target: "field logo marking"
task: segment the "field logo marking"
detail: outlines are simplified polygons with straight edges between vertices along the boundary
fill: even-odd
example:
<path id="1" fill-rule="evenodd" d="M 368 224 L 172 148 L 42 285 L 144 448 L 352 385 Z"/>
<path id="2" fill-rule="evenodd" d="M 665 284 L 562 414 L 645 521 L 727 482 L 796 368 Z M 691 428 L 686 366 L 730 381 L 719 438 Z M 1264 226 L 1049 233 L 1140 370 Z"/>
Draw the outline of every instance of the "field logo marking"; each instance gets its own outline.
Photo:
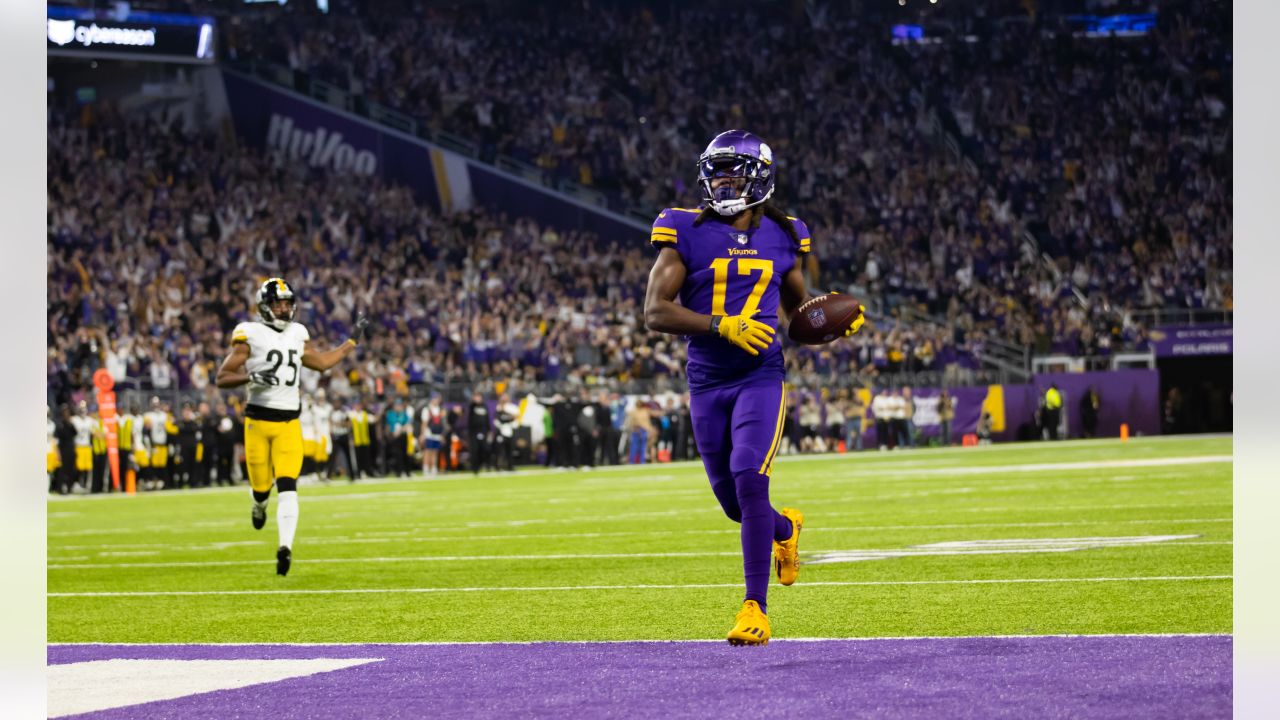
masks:
<path id="1" fill-rule="evenodd" d="M 110 709 L 308 676 L 381 661 L 383 658 L 320 658 L 316 659 L 200 660 L 114 659 L 48 665 L 45 670 L 48 683 L 48 714 L 51 718 Z"/>
<path id="2" fill-rule="evenodd" d="M 856 562 L 903 557 L 1064 552 L 1106 547 L 1125 547 L 1195 538 L 1199 535 L 1150 535 L 1146 536 L 1016 539 L 952 541 L 910 546 L 906 548 L 891 550 L 852 550 L 821 552 L 805 558 L 804 564 L 818 564 Z"/>

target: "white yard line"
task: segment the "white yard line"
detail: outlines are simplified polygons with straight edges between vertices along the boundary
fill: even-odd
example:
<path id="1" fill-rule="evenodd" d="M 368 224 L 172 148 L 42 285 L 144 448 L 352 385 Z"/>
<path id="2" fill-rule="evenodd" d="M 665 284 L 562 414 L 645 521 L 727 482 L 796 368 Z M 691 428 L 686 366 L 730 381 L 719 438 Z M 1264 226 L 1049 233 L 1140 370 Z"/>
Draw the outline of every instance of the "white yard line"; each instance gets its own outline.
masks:
<path id="1" fill-rule="evenodd" d="M 510 592 L 539 592 L 615 590 L 673 590 L 741 588 L 741 583 L 717 583 L 713 584 L 653 584 L 553 586 L 468 587 L 379 588 L 236 590 L 180 591 L 137 591 L 48 593 L 47 598 L 102 597 L 217 596 L 368 594 L 400 594 Z M 1177 582 L 1231 580 L 1233 575 L 1202 575 L 1198 576 L 1148 576 L 1126 577 L 975 579 L 957 580 L 879 581 L 823 581 L 798 584 L 792 587 L 835 587 L 1014 584 L 1142 582 Z"/>
<path id="2" fill-rule="evenodd" d="M 741 556 L 740 551 L 702 551 L 698 552 L 604 553 L 560 554 L 415 556 L 312 558 L 305 559 L 306 564 L 330 564 L 463 562 L 620 559 L 685 558 Z M 47 564 L 47 570 L 109 570 L 121 568 L 166 568 L 232 566 L 251 566 L 269 564 L 275 560 L 254 559 L 256 560 L 208 561 L 122 562 Z M 895 549 L 847 550 L 831 548 L 805 551 L 807 556 L 838 552 L 849 552 L 914 556 L 929 554 L 987 554 L 1044 552 L 1040 550 L 1004 549 L 1000 550 L 945 553 L 927 553 L 909 548 Z M 1232 545 L 1234 541 L 1187 541 L 1177 540 L 1171 543 L 1158 543 L 1160 547 L 1216 545 Z M 1122 545 L 1123 548 L 1157 546 L 1151 544 Z"/>
<path id="3" fill-rule="evenodd" d="M 495 535 L 454 535 L 425 537 L 405 536 L 397 532 L 386 532 L 366 537 L 360 536 L 318 537 L 305 539 L 306 545 L 497 541 L 551 539 L 584 539 L 610 537 L 690 535 L 738 535 L 737 526 L 727 526 L 717 529 L 613 531 L 570 533 L 522 533 Z M 981 528 L 1018 528 L 1117 525 L 1232 523 L 1234 518 L 1173 518 L 1032 522 L 878 525 L 840 527 L 806 526 L 805 532 L 874 532 Z M 55 550 L 100 550 L 99 555 L 105 555 L 104 548 L 126 547 L 133 549 L 161 548 L 174 552 L 227 550 L 239 547 L 261 547 L 262 540 L 241 541 L 179 545 L 164 543 L 68 545 L 58 546 Z M 86 556 L 48 558 L 57 561 L 88 559 Z"/>

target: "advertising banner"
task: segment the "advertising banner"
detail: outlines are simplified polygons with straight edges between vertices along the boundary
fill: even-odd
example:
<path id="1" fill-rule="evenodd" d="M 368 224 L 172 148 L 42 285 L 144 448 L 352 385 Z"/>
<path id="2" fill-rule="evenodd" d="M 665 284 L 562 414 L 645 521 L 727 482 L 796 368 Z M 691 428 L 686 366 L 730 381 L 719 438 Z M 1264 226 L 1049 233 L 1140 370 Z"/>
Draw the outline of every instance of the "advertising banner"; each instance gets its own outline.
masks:
<path id="1" fill-rule="evenodd" d="M 605 239 L 635 238 L 642 241 L 650 225 L 631 220 L 434 145 L 422 139 L 319 102 L 314 99 L 225 68 L 222 72 L 230 113 L 239 138 L 265 151 L 282 153 L 291 160 L 359 177 L 376 177 L 412 188 L 418 200 L 436 209 L 452 212 L 479 205 L 501 211 L 512 217 L 526 216 L 563 231 L 588 230 Z"/>
<path id="2" fill-rule="evenodd" d="M 1158 358 L 1223 355 L 1231 355 L 1233 351 L 1233 326 L 1225 324 L 1213 325 L 1182 326 L 1157 328 L 1151 331 L 1150 336 L 1153 349 Z"/>
<path id="3" fill-rule="evenodd" d="M 76 56 L 171 62 L 212 63 L 215 59 L 216 22 L 212 17 L 165 13 L 157 13 L 48 6 L 47 11 L 47 52 L 51 55 Z"/>
<path id="4" fill-rule="evenodd" d="M 1080 404 L 1091 387 L 1100 399 L 1095 437 L 1117 437 L 1122 424 L 1127 424 L 1132 435 L 1156 435 L 1161 433 L 1160 415 L 1159 372 L 1153 369 L 1127 369 L 1100 372 L 1037 374 L 1029 384 L 947 388 L 955 415 L 949 426 L 951 444 L 958 444 L 965 434 L 975 434 L 983 414 L 990 414 L 992 440 L 997 441 L 1040 439 L 1037 414 L 1046 391 L 1054 383 L 1062 394 L 1066 438 L 1083 438 L 1083 425 Z M 912 387 L 912 430 L 919 444 L 940 438 L 943 429 L 939 409 L 942 388 Z M 880 444 L 873 401 L 878 393 L 864 389 L 858 391 L 867 407 L 863 425 L 863 447 L 873 448 Z M 793 410 L 792 420 L 798 425 L 798 403 Z M 886 394 L 900 394 L 900 391 L 881 390 Z"/>
<path id="5" fill-rule="evenodd" d="M 376 177 L 412 188 L 419 200 L 439 209 L 440 203 L 430 147 L 412 138 L 383 131 L 376 125 L 298 95 L 233 72 L 223 71 L 228 103 L 237 134 L 242 140 L 267 152 L 279 153 L 292 161 L 358 177 Z"/>

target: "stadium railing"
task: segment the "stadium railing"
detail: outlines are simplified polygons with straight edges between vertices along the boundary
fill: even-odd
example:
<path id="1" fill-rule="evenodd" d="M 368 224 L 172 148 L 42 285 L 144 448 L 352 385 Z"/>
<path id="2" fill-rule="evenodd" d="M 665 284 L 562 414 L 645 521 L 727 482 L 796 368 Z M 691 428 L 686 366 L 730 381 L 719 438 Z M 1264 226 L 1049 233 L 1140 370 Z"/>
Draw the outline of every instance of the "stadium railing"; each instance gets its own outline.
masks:
<path id="1" fill-rule="evenodd" d="M 515 399 L 530 394 L 546 398 L 559 394 L 576 398 L 583 389 L 593 394 L 598 391 L 615 392 L 625 395 L 652 396 L 688 392 L 683 376 L 664 375 L 652 378 L 620 380 L 609 378 L 592 377 L 585 381 L 577 380 L 536 381 L 489 379 L 475 381 L 427 382 L 409 384 L 407 397 L 413 401 L 424 400 L 437 393 L 446 402 L 467 402 L 476 391 L 489 398 L 505 392 Z M 951 387 L 1017 384 L 1026 380 L 998 368 L 970 369 L 953 366 L 942 370 L 881 372 L 876 374 L 844 373 L 809 373 L 794 371 L 788 374 L 788 385 L 796 390 L 814 392 L 867 388 L 875 390 L 908 387 Z M 201 390 L 168 388 L 159 390 L 150 387 L 149 379 L 126 377 L 116 383 L 117 405 L 124 409 L 134 406 L 146 409 L 154 396 L 177 411 L 184 403 L 225 402 L 233 397 L 243 399 L 243 390 L 221 391 L 211 385 Z M 400 393 L 384 381 L 384 395 L 353 391 L 346 397 L 358 395 L 379 399 L 392 399 Z M 332 400 L 337 393 L 331 388 L 328 392 Z M 50 400 L 51 408 L 58 406 Z"/>
<path id="2" fill-rule="evenodd" d="M 1034 373 L 1081 372 L 1115 370 L 1131 368 L 1154 368 L 1156 364 L 1154 352 L 1130 352 L 1104 356 L 1088 356 L 1052 355 L 1034 356 L 1031 361 L 1031 366 Z"/>
<path id="3" fill-rule="evenodd" d="M 1233 324 L 1233 310 L 1221 308 L 1214 309 L 1161 309 L 1133 310 L 1124 312 L 1124 318 L 1127 323 L 1148 327 L 1213 324 L 1217 325 L 1228 324 Z"/>

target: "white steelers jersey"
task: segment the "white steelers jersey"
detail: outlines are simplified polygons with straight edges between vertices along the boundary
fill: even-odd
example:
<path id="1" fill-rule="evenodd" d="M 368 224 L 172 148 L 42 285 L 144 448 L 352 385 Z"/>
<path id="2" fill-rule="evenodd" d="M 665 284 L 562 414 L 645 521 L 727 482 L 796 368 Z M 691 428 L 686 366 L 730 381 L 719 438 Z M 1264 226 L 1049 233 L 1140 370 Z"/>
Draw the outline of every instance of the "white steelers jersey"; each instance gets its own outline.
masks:
<path id="1" fill-rule="evenodd" d="M 246 342 L 251 350 L 245 368 L 249 373 L 270 372 L 280 379 L 280 385 L 266 386 L 251 382 L 248 385 L 248 404 L 285 411 L 298 411 L 300 407 L 300 394 L 299 390 L 302 368 L 302 355 L 310 334 L 302 324 L 291 323 L 282 331 L 278 331 L 261 322 L 242 322 L 233 329 L 232 342 Z"/>
<path id="2" fill-rule="evenodd" d="M 72 424 L 75 429 L 74 444 L 77 447 L 86 447 L 90 446 L 93 427 L 93 421 L 87 416 L 76 415 L 72 417 Z"/>
<path id="3" fill-rule="evenodd" d="M 303 401 L 301 405 L 301 409 L 299 417 L 301 428 L 303 442 L 313 442 L 316 440 L 315 425 L 315 417 L 311 403 Z"/>
<path id="4" fill-rule="evenodd" d="M 331 423 L 332 407 L 327 403 L 316 403 L 313 408 L 313 425 L 316 438 L 320 440 L 328 438 L 331 434 Z"/>

